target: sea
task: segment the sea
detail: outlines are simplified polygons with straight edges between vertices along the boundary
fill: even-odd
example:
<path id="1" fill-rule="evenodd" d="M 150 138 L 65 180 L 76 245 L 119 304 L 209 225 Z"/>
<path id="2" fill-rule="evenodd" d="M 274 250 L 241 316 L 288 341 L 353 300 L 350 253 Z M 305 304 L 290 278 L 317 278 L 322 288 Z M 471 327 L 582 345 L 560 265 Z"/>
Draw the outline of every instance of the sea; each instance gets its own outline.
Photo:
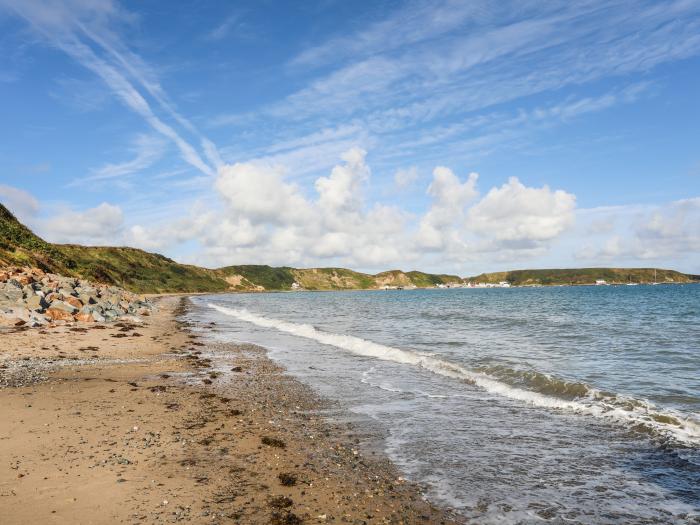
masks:
<path id="1" fill-rule="evenodd" d="M 190 316 L 205 336 L 221 341 L 254 343 L 262 346 L 293 375 L 367 424 L 380 429 L 382 448 L 408 478 L 426 486 L 428 499 L 453 508 L 475 523 L 522 524 L 700 524 L 700 285 L 601 286 L 268 293 L 195 296 Z"/>

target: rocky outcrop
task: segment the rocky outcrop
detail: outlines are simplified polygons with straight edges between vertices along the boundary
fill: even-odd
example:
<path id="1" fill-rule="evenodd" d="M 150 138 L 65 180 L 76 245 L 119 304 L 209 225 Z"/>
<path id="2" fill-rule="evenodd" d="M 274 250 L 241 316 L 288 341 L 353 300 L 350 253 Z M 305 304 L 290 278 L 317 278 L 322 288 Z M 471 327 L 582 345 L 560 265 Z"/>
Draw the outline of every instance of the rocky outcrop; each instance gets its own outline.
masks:
<path id="1" fill-rule="evenodd" d="M 35 327 L 73 322 L 89 323 L 114 321 L 125 316 L 149 316 L 153 307 L 150 302 L 137 295 L 116 287 L 104 285 L 76 278 L 47 273 L 39 269 L 25 269 L 0 270 L 0 326 L 26 326 Z"/>

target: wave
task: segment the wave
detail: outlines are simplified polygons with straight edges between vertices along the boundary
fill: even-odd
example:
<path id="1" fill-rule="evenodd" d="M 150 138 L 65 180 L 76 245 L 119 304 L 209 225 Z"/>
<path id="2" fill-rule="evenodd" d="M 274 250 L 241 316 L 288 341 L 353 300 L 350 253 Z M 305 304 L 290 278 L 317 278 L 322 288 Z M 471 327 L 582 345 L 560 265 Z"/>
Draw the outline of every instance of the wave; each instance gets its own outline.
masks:
<path id="1" fill-rule="evenodd" d="M 233 309 L 211 303 L 207 305 L 224 314 L 261 327 L 273 329 L 345 350 L 357 355 L 419 367 L 439 375 L 463 381 L 497 395 L 540 407 L 596 417 L 623 424 L 632 429 L 648 433 L 683 444 L 695 446 L 700 445 L 700 424 L 673 412 L 660 410 L 652 404 L 642 400 L 600 391 L 582 383 L 570 383 L 535 372 L 512 370 L 502 366 L 477 368 L 472 370 L 435 356 L 383 345 L 354 336 L 324 332 L 309 324 L 296 323 L 264 317 L 242 309 Z"/>

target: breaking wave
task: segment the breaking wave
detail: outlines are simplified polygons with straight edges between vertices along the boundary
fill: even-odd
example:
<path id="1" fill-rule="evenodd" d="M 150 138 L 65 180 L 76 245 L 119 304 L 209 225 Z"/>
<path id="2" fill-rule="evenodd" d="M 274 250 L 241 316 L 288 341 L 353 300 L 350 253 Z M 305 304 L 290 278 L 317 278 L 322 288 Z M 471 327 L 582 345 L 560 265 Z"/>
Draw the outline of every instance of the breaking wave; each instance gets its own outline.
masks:
<path id="1" fill-rule="evenodd" d="M 242 309 L 233 309 L 210 303 L 210 307 L 224 314 L 264 328 L 269 328 L 345 350 L 357 355 L 419 367 L 439 375 L 463 381 L 494 394 L 540 407 L 596 417 L 622 424 L 634 430 L 649 433 L 661 438 L 692 446 L 700 446 L 700 423 L 669 411 L 662 411 L 649 402 L 611 393 L 603 392 L 582 383 L 567 382 L 538 372 L 514 370 L 503 366 L 481 367 L 472 370 L 432 355 L 386 346 L 354 336 L 324 332 L 308 324 L 296 323 L 264 317 Z"/>

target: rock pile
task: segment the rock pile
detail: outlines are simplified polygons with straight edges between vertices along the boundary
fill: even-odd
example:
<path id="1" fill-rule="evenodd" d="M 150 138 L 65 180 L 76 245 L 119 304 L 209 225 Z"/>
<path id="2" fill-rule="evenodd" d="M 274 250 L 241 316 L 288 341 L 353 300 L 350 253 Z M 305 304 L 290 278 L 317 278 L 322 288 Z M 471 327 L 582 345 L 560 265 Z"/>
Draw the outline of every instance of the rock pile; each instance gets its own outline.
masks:
<path id="1" fill-rule="evenodd" d="M 148 316 L 153 308 L 152 304 L 136 295 L 117 287 L 103 285 L 79 279 L 53 274 L 47 274 L 38 269 L 10 269 L 0 271 L 0 325 L 9 326 L 29 326 L 33 327 L 77 321 L 86 323 L 114 321 L 126 315 Z"/>

